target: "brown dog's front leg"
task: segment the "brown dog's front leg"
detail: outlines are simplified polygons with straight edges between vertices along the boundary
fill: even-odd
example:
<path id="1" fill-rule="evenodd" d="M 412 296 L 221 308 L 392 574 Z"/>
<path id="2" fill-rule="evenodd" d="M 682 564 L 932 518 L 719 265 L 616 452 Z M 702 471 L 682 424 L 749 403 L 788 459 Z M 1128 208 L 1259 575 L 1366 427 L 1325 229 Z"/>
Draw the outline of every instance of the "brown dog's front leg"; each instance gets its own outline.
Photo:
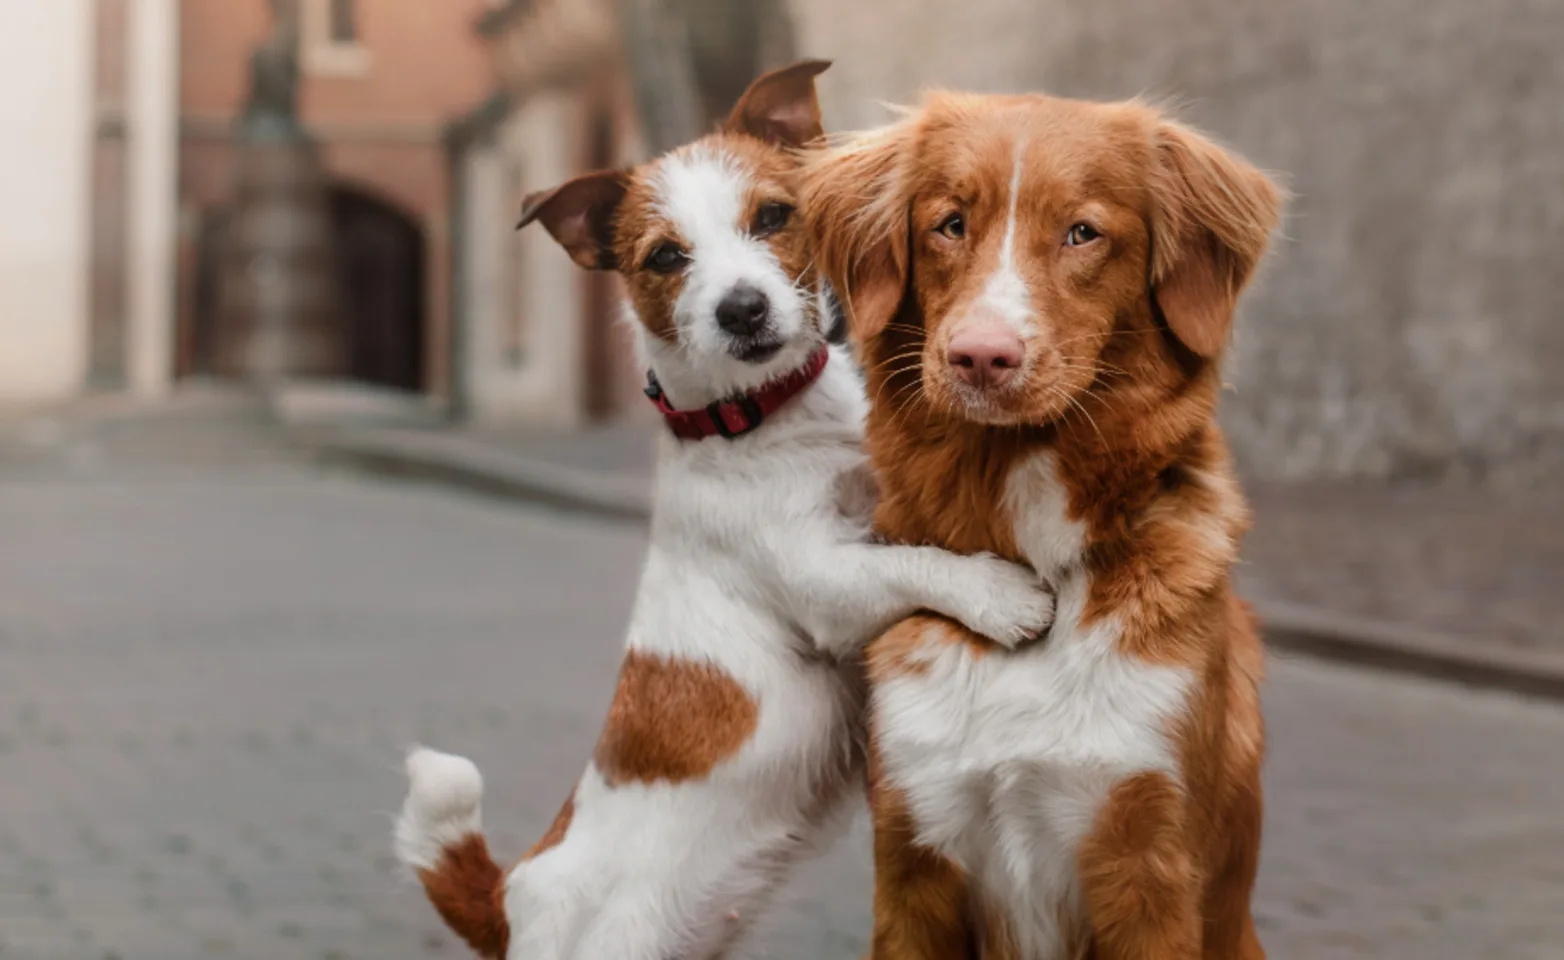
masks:
<path id="1" fill-rule="evenodd" d="M 914 823 L 898 790 L 882 779 L 880 766 L 870 749 L 870 797 L 874 827 L 875 886 L 873 946 L 868 960 L 979 960 L 967 878 L 954 863 L 918 842 Z"/>
<path id="2" fill-rule="evenodd" d="M 1160 773 L 1144 773 L 1122 782 L 1113 789 L 1080 853 L 1080 872 L 1093 938 L 1092 960 L 1199 960 L 1202 954 L 1202 928 L 1198 879 L 1193 857 L 1187 847 L 1185 798 L 1169 777 Z"/>

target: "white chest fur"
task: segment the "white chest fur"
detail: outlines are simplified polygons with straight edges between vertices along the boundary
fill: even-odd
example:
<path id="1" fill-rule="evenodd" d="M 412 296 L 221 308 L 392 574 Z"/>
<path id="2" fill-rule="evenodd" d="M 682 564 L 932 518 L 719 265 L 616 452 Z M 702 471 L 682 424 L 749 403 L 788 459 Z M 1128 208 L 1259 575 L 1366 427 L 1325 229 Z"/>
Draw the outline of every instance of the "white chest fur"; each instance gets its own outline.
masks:
<path id="1" fill-rule="evenodd" d="M 1143 663 L 1118 652 L 1120 625 L 1112 617 L 1081 625 L 1091 584 L 1081 562 L 1084 530 L 1070 518 L 1051 454 L 1041 454 L 1015 468 L 1006 494 L 1021 550 L 1038 570 L 1055 577 L 1059 592 L 1055 624 L 1046 643 L 1019 653 L 980 652 L 930 636 L 919 670 L 880 684 L 873 693 L 876 740 L 887 773 L 905 795 L 924 842 L 950 856 L 974 878 L 990 903 L 1007 911 L 1026 960 L 1057 958 L 1081 912 L 1075 856 L 1109 790 L 1124 777 L 1151 770 L 1178 775 L 1168 728 L 1185 703 L 1192 678 L 1187 670 Z"/>

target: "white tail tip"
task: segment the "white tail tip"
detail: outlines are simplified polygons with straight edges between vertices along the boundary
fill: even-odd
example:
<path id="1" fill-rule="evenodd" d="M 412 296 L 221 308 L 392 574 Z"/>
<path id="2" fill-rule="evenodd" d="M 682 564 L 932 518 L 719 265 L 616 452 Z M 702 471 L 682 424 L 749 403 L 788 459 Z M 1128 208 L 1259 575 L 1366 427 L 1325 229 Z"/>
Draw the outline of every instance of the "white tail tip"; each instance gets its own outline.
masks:
<path id="1" fill-rule="evenodd" d="M 444 849 L 481 832 L 482 777 L 477 767 L 467 758 L 419 747 L 411 750 L 406 759 L 406 769 L 410 782 L 409 792 L 396 826 L 395 837 L 397 854 L 403 863 L 415 869 L 435 869 Z"/>

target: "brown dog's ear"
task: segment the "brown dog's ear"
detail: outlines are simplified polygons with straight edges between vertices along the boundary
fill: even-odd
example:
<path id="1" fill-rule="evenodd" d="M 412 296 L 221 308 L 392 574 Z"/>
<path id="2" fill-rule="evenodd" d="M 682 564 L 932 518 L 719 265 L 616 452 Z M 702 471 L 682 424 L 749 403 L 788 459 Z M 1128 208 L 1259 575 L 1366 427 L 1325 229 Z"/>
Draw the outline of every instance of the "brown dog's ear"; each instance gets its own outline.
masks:
<path id="1" fill-rule="evenodd" d="M 804 60 L 765 74 L 753 81 L 739 100 L 722 127 L 725 131 L 746 133 L 777 145 L 799 148 L 823 137 L 822 115 L 817 96 L 814 78 L 827 69 L 832 62 L 824 60 Z"/>
<path id="2" fill-rule="evenodd" d="M 1158 169 L 1153 178 L 1154 200 L 1152 287 L 1171 332 L 1196 355 L 1207 359 L 1217 357 L 1228 340 L 1237 300 L 1262 256 L 1280 217 L 1281 190 L 1264 174 L 1243 159 L 1179 124 L 1164 122 L 1158 126 L 1156 149 Z"/>
<path id="3" fill-rule="evenodd" d="M 624 171 L 599 171 L 574 178 L 554 188 L 530 194 L 524 198 L 517 230 L 538 219 L 578 265 L 590 269 L 616 269 L 617 261 L 613 247 L 613 221 L 628 186 L 628 177 Z"/>
<path id="4" fill-rule="evenodd" d="M 906 170 L 911 161 L 912 119 L 860 136 L 841 147 L 819 151 L 806 162 L 801 207 L 816 248 L 817 263 L 836 291 L 846 313 L 850 337 L 860 345 L 880 335 L 899 311 L 908 283 L 911 190 Z"/>
<path id="5" fill-rule="evenodd" d="M 852 339 L 861 345 L 881 335 L 898 312 L 905 294 L 908 271 L 908 241 L 906 224 L 903 220 L 902 229 L 870 246 L 846 269 L 842 297 L 848 318 L 848 328 Z"/>

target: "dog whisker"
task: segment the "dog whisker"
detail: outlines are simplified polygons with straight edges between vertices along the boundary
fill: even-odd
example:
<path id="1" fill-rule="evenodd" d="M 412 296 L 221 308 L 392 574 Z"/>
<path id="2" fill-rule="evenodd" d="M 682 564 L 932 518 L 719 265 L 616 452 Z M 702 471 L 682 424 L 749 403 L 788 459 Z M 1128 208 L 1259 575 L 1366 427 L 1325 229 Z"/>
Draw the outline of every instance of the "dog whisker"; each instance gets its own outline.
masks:
<path id="1" fill-rule="evenodd" d="M 884 391 L 887 385 L 898 376 L 918 369 L 921 365 L 914 354 L 913 358 L 914 362 L 910 364 L 888 370 L 878 386 L 873 404 L 878 405 L 883 396 Z M 897 394 L 893 394 L 893 398 L 899 394 L 901 389 L 905 389 L 905 384 L 902 388 L 898 388 Z M 878 371 L 881 365 L 877 365 L 872 369 Z"/>
<path id="2" fill-rule="evenodd" d="M 1096 433 L 1100 442 L 1106 447 L 1107 440 L 1091 413 L 1077 398 L 1062 390 L 1058 390 L 1058 395 L 1068 403 L 1078 410 Z"/>
<path id="3" fill-rule="evenodd" d="M 893 412 L 892 419 L 900 419 L 904 411 L 913 403 L 922 399 L 923 393 L 923 382 L 921 376 L 911 382 L 912 389 L 905 400 L 900 403 Z M 896 396 L 893 396 L 893 403 Z"/>
<path id="4" fill-rule="evenodd" d="M 869 370 L 878 371 L 885 368 L 890 364 L 898 360 L 911 359 L 917 359 L 921 357 L 921 351 L 907 351 L 891 356 L 880 361 L 868 368 Z"/>

